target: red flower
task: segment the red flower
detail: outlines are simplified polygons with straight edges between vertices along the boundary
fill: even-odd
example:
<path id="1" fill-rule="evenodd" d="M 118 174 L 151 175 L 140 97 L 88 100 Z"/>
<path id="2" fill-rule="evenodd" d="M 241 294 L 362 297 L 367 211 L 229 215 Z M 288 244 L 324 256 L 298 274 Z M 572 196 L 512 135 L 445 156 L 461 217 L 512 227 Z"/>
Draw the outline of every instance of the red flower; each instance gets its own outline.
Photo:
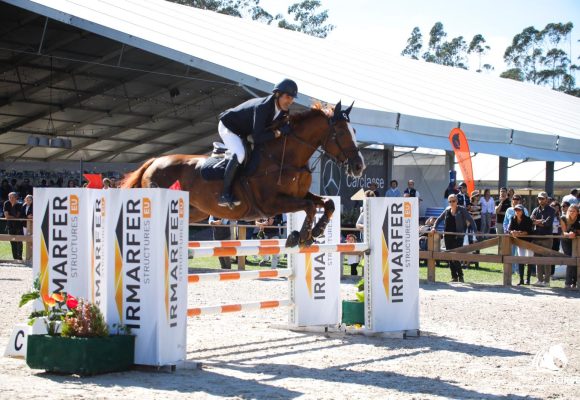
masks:
<path id="1" fill-rule="evenodd" d="M 47 306 L 51 306 L 51 307 L 55 305 L 56 304 L 56 300 L 51 296 L 49 296 L 43 295 L 43 301 Z"/>
<path id="2" fill-rule="evenodd" d="M 51 296 L 55 301 L 59 302 L 63 302 L 64 300 L 64 296 L 62 294 L 58 293 L 52 293 L 52 296 Z"/>
<path id="3" fill-rule="evenodd" d="M 71 309 L 71 310 L 76 308 L 78 304 L 78 300 L 73 296 L 68 294 L 66 304 L 69 309 Z"/>

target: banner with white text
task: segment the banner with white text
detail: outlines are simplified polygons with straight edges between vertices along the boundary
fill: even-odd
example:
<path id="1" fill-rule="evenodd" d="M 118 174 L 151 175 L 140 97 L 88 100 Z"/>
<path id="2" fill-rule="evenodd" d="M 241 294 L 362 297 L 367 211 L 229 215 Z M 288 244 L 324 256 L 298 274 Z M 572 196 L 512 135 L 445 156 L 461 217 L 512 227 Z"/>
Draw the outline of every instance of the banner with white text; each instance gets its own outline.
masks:
<path id="1" fill-rule="evenodd" d="M 288 255 L 290 262 L 294 269 L 294 279 L 289 280 L 290 291 L 294 306 L 290 313 L 290 324 L 294 326 L 312 326 L 337 325 L 340 321 L 340 272 L 342 260 L 339 253 L 314 253 L 310 254 L 296 254 Z M 319 243 L 335 244 L 340 242 L 340 197 L 332 196 L 336 210 L 329 222 L 322 236 L 315 240 Z M 288 214 L 288 234 L 294 230 L 300 231 L 306 215 L 304 211 Z M 318 209 L 315 218 L 315 224 L 319 221 L 325 210 Z"/>
<path id="2" fill-rule="evenodd" d="M 146 365 L 168 365 L 185 358 L 186 342 L 187 274 L 188 256 L 187 252 L 188 230 L 188 200 L 186 192 L 161 189 L 132 189 L 128 190 L 111 190 L 106 200 L 105 251 L 107 298 L 107 321 L 109 325 L 120 324 L 130 328 L 132 333 L 136 335 L 135 363 Z"/>
<path id="3" fill-rule="evenodd" d="M 365 220 L 367 228 L 364 233 L 365 242 L 370 243 L 371 250 L 365 265 L 365 328 L 371 332 L 389 332 L 419 329 L 419 269 L 418 202 L 416 198 L 367 198 L 364 203 Z"/>

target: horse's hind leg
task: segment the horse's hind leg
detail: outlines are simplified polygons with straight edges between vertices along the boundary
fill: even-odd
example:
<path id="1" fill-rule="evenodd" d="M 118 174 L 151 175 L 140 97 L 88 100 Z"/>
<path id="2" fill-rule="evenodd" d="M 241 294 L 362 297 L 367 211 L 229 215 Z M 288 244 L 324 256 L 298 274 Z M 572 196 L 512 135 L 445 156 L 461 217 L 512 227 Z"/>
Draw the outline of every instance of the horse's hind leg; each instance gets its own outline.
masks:
<path id="1" fill-rule="evenodd" d="M 322 235 L 332 216 L 335 210 L 334 202 L 330 199 L 321 197 L 313 194 L 309 192 L 306 197 L 307 199 L 312 200 L 317 207 L 324 207 L 324 214 L 318 221 L 312 230 L 312 237 L 316 238 Z"/>

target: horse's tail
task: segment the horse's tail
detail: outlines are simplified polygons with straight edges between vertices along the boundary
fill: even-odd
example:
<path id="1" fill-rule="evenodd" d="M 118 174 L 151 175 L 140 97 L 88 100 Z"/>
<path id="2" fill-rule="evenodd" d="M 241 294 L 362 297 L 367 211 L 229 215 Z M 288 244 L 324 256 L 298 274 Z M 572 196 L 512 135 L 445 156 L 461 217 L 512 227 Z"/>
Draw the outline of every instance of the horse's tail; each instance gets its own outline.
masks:
<path id="1" fill-rule="evenodd" d="M 120 184 L 119 188 L 141 188 L 141 181 L 142 177 L 145 172 L 157 158 L 151 158 L 144 163 L 140 168 L 130 173 L 126 174 Z"/>

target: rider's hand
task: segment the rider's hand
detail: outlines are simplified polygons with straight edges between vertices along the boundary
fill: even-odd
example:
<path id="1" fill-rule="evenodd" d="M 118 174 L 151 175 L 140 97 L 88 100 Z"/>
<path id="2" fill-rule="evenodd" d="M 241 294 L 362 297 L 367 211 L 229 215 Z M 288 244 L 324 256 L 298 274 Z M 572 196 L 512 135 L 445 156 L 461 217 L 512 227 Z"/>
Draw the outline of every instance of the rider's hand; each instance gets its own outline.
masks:
<path id="1" fill-rule="evenodd" d="M 289 134 L 291 132 L 291 128 L 290 123 L 286 123 L 283 125 L 278 129 L 281 134 L 285 136 Z"/>

